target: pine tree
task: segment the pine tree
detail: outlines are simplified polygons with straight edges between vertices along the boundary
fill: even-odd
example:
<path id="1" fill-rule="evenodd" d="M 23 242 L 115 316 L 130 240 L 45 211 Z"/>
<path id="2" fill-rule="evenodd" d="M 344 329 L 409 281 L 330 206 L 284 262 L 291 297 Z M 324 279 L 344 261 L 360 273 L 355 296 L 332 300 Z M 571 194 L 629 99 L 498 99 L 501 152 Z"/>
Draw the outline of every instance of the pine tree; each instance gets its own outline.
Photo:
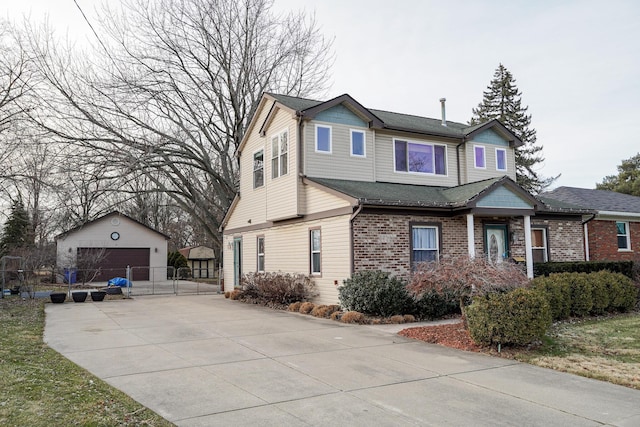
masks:
<path id="1" fill-rule="evenodd" d="M 615 175 L 606 176 L 601 183 L 596 184 L 596 189 L 607 190 L 636 196 L 640 196 L 640 152 L 631 158 L 623 160 L 621 164 L 617 167 L 619 174 Z"/>
<path id="2" fill-rule="evenodd" d="M 483 95 L 483 101 L 472 112 L 473 116 L 469 123 L 474 125 L 494 119 L 498 120 L 522 140 L 524 144 L 515 150 L 516 164 L 516 176 L 518 184 L 530 192 L 536 194 L 540 192 L 551 184 L 557 178 L 544 178 L 536 172 L 535 166 L 543 162 L 542 151 L 543 147 L 536 144 L 536 129 L 530 128 L 531 122 L 531 115 L 527 113 L 529 107 L 522 107 L 521 93 L 515 85 L 516 81 L 513 75 L 500 63 L 492 80 Z"/>
<path id="3" fill-rule="evenodd" d="M 27 247 L 33 244 L 30 234 L 31 226 L 28 214 L 21 200 L 17 200 L 12 203 L 10 215 L 5 224 L 0 241 L 0 256 L 4 256 L 10 254 L 14 249 Z"/>

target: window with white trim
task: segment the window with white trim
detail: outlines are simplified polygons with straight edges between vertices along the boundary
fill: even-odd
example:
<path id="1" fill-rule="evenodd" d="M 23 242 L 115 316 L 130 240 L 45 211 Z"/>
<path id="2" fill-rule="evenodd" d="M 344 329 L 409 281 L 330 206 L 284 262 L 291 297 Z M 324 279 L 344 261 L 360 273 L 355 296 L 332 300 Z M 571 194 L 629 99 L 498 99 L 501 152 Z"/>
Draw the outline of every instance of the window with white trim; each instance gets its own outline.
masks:
<path id="1" fill-rule="evenodd" d="M 394 160 L 396 172 L 410 172 L 441 175 L 446 175 L 446 146 L 414 142 L 402 140 L 394 140 Z"/>
<path id="2" fill-rule="evenodd" d="M 545 262 L 549 262 L 548 256 L 547 233 L 546 228 L 539 228 L 531 227 L 531 239 L 533 259 L 533 263 Z"/>
<path id="3" fill-rule="evenodd" d="M 412 266 L 420 262 L 435 261 L 439 259 L 439 227 L 434 225 L 411 225 L 411 262 Z"/>
<path id="4" fill-rule="evenodd" d="M 272 156 L 271 160 L 272 174 L 272 178 L 276 178 L 280 176 L 288 174 L 288 131 L 284 131 L 272 137 L 271 141 L 272 147 Z"/>
<path id="5" fill-rule="evenodd" d="M 253 188 L 263 187 L 264 183 L 264 150 L 260 150 L 254 153 L 253 160 Z"/>
<path id="6" fill-rule="evenodd" d="M 620 251 L 624 251 L 631 250 L 630 236 L 629 229 L 629 222 L 616 222 L 617 237 L 618 249 Z"/>
<path id="7" fill-rule="evenodd" d="M 366 141 L 365 132 L 360 130 L 353 130 L 353 128 L 350 132 L 351 138 L 351 156 L 358 157 L 366 157 Z"/>
<path id="8" fill-rule="evenodd" d="M 507 171 L 507 153 L 505 149 L 497 148 L 496 149 L 496 170 L 501 171 Z"/>
<path id="9" fill-rule="evenodd" d="M 474 164 L 475 168 L 481 169 L 485 169 L 486 167 L 485 147 L 483 146 L 474 145 Z"/>
<path id="10" fill-rule="evenodd" d="M 315 151 L 321 153 L 325 153 L 330 154 L 332 151 L 332 128 L 329 126 L 316 124 L 316 138 Z"/>
<path id="11" fill-rule="evenodd" d="M 318 229 L 310 229 L 310 271 L 312 275 L 321 275 L 321 231 L 318 227 Z"/>
<path id="12" fill-rule="evenodd" d="M 265 240 L 264 236 L 258 236 L 257 239 L 257 272 L 264 272 L 265 270 L 265 251 L 264 246 Z"/>

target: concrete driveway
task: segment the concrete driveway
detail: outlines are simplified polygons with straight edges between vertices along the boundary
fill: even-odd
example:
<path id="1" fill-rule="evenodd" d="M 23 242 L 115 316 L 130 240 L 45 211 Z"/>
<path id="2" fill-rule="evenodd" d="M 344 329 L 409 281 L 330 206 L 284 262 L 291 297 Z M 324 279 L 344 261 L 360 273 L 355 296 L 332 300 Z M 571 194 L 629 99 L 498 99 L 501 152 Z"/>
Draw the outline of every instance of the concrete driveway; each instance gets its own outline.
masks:
<path id="1" fill-rule="evenodd" d="M 45 342 L 63 355 L 179 426 L 258 426 L 346 425 L 350 426 L 493 425 L 585 426 L 596 425 L 640 426 L 640 391 L 492 357 L 449 349 L 403 338 L 382 327 L 344 325 L 336 322 L 293 313 L 281 312 L 227 300 L 218 295 L 138 297 L 132 300 L 55 304 L 47 304 Z"/>

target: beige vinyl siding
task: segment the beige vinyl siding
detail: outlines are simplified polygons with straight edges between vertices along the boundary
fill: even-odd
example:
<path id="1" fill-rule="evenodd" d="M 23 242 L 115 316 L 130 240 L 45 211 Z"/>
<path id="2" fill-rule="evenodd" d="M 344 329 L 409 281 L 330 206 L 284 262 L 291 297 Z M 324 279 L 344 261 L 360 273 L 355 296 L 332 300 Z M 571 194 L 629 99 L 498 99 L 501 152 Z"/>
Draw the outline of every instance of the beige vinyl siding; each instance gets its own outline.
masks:
<path id="1" fill-rule="evenodd" d="M 355 126 L 315 121 L 305 122 L 303 130 L 305 144 L 304 170 L 305 176 L 314 177 L 331 178 L 362 181 L 374 181 L 373 167 L 374 163 L 373 137 L 374 133 L 368 129 Z M 315 152 L 316 137 L 316 124 L 331 126 L 331 154 Z M 351 155 L 351 129 L 363 131 L 365 135 L 365 151 L 366 157 L 355 157 Z"/>
<path id="2" fill-rule="evenodd" d="M 266 212 L 267 220 L 274 221 L 297 216 L 299 212 L 298 207 L 298 199 L 297 186 L 298 182 L 297 165 L 297 141 L 296 122 L 292 119 L 291 114 L 283 110 L 279 110 L 270 125 L 266 131 L 265 152 L 265 185 L 267 189 L 266 200 Z M 272 178 L 272 170 L 271 166 L 272 154 L 272 137 L 286 130 L 288 133 L 288 169 L 287 174 L 276 178 Z"/>
<path id="3" fill-rule="evenodd" d="M 306 209 L 305 212 L 306 215 L 350 206 L 350 203 L 346 200 L 335 195 L 329 193 L 320 189 L 316 188 L 311 185 L 304 185 L 305 193 L 305 205 Z"/>
<path id="4" fill-rule="evenodd" d="M 304 221 L 243 233 L 243 263 L 242 268 L 243 274 L 256 271 L 257 261 L 256 243 L 258 234 L 265 237 L 265 271 L 274 272 L 297 273 L 310 274 L 310 250 L 309 229 L 320 227 L 321 233 L 321 258 L 322 274 L 313 278 L 316 288 L 319 294 L 313 301 L 323 304 L 334 304 L 338 302 L 337 286 L 333 283 L 336 281 L 340 285 L 351 273 L 350 214 L 314 221 Z M 241 235 L 225 235 L 224 246 L 224 268 L 225 290 L 233 289 L 233 238 Z"/>
<path id="5" fill-rule="evenodd" d="M 467 178 L 467 182 L 474 182 L 482 180 L 506 175 L 514 180 L 516 179 L 515 170 L 515 152 L 513 148 L 509 147 L 505 147 L 484 143 L 479 143 L 471 141 L 465 144 L 466 146 L 465 152 L 466 160 L 462 165 L 466 165 Z M 506 150 L 507 156 L 507 171 L 500 171 L 496 169 L 496 148 L 502 148 Z M 474 146 L 483 146 L 485 150 L 485 159 L 486 169 L 479 169 L 475 167 Z"/>
<path id="6" fill-rule="evenodd" d="M 376 175 L 376 181 L 422 185 L 447 186 L 453 186 L 457 185 L 457 172 L 455 144 L 440 141 L 401 135 L 385 133 L 377 131 L 376 136 L 375 147 L 376 151 L 375 156 L 376 163 L 375 167 Z M 395 172 L 394 153 L 394 138 L 411 141 L 442 145 L 446 145 L 447 176 L 429 174 L 400 172 Z"/>

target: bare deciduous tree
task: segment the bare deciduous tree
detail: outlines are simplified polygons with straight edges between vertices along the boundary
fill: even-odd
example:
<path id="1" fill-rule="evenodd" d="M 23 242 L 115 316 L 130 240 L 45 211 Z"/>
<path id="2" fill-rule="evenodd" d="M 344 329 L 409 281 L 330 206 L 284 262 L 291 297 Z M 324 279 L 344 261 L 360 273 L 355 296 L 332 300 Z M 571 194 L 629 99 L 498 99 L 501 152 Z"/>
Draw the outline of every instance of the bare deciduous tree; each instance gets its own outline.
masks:
<path id="1" fill-rule="evenodd" d="M 79 145 L 101 161 L 117 166 L 123 174 L 144 172 L 159 192 L 164 192 L 194 218 L 219 248 L 220 238 L 217 229 L 236 192 L 238 165 L 235 155 L 249 121 L 264 91 L 306 96 L 325 91 L 332 59 L 331 43 L 323 38 L 314 20 L 301 13 L 279 16 L 273 13 L 271 0 L 128 0 L 120 10 L 105 8 L 101 31 L 97 31 L 99 55 L 90 60 L 88 55 L 72 56 L 56 47 L 50 39 L 38 37 L 38 31 L 31 31 L 31 41 L 46 85 L 40 86 L 44 106 L 49 110 L 31 114 L 33 119 L 65 141 Z"/>

